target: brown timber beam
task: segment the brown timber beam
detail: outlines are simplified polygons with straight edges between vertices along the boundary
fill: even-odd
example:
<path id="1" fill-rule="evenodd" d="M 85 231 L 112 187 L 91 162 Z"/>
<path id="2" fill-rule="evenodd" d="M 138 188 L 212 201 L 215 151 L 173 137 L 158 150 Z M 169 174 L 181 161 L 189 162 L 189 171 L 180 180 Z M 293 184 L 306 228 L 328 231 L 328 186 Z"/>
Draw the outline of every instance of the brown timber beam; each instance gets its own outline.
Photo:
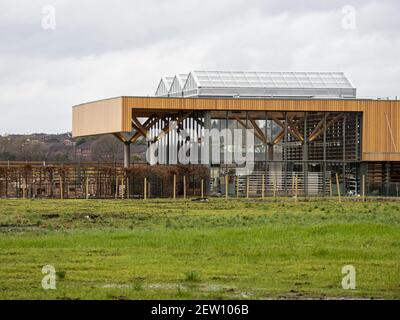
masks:
<path id="1" fill-rule="evenodd" d="M 237 116 L 234 116 L 234 117 L 241 125 L 247 129 L 252 129 L 248 127 L 244 121 Z M 263 133 L 261 136 L 257 131 L 257 129 L 254 133 L 256 137 L 260 139 L 260 140 L 265 142 L 266 144 L 266 139 Z"/>
<path id="2" fill-rule="evenodd" d="M 171 124 L 167 123 L 167 125 L 163 128 L 161 133 L 152 141 L 154 142 L 158 141 L 161 139 L 173 129 L 175 128 L 169 125 Z M 176 120 L 176 124 L 178 125 L 188 117 L 189 117 L 192 112 L 187 112 L 187 113 L 175 116 Z"/>
<path id="3" fill-rule="evenodd" d="M 158 116 L 150 117 L 152 118 L 147 119 L 143 126 L 147 131 L 156 123 L 160 120 L 160 117 Z M 136 142 L 138 138 L 140 138 L 142 135 L 140 131 L 138 131 L 128 140 L 132 143 Z M 145 138 L 147 137 L 145 136 L 144 136 Z"/>
<path id="4" fill-rule="evenodd" d="M 322 125 L 322 127 L 319 128 L 317 132 L 314 133 L 315 129 L 313 132 L 310 136 L 308 140 L 311 141 L 313 141 L 319 137 L 324 131 L 324 126 Z M 335 117 L 330 121 L 326 124 L 326 129 L 336 122 L 346 114 L 343 113 L 341 113 Z M 323 119 L 322 121 L 322 124 L 324 123 Z"/>
<path id="5" fill-rule="evenodd" d="M 249 119 L 254 128 L 260 137 L 262 137 L 261 142 L 262 140 L 264 144 L 267 144 L 267 139 L 264 134 L 264 133 L 259 127 L 256 121 L 249 116 Z"/>
<path id="6" fill-rule="evenodd" d="M 297 127 L 294 131 L 293 128 L 288 125 L 287 129 L 292 136 L 301 141 L 303 141 L 302 135 L 298 132 Z M 284 130 L 285 130 L 285 125 L 278 119 L 275 116 L 271 115 L 270 114 L 270 118 L 278 125 Z M 296 115 L 292 115 L 292 116 L 288 118 L 288 124 L 292 122 L 295 116 Z"/>

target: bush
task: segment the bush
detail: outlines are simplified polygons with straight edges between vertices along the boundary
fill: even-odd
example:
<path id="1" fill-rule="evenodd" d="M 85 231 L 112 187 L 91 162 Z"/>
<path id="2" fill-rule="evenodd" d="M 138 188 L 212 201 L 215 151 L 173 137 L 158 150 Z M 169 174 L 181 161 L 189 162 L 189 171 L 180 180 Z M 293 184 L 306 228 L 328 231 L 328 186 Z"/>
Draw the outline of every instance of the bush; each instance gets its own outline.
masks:
<path id="1" fill-rule="evenodd" d="M 192 270 L 185 273 L 185 281 L 192 282 L 199 282 L 201 280 L 201 276 L 200 275 L 197 271 L 193 270 Z"/>

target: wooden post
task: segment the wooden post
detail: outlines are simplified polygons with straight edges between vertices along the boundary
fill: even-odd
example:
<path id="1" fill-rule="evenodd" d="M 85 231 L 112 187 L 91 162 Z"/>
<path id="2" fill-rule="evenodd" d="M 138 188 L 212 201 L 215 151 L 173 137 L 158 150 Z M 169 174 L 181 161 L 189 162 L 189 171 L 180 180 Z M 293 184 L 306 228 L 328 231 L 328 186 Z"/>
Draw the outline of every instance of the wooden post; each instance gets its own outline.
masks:
<path id="1" fill-rule="evenodd" d="M 174 174 L 173 177 L 173 200 L 177 199 L 176 198 L 176 174 Z"/>
<path id="2" fill-rule="evenodd" d="M 119 185 L 118 187 L 119 181 L 118 175 L 116 175 L 116 184 L 115 199 L 119 198 L 118 197 L 118 193 Z"/>
<path id="3" fill-rule="evenodd" d="M 26 182 L 22 183 L 22 198 L 25 199 L 26 197 L 26 183 L 24 183 Z"/>
<path id="4" fill-rule="evenodd" d="M 147 198 L 147 177 L 145 177 L 144 180 L 144 193 L 143 191 L 144 200 L 148 199 Z"/>
<path id="5" fill-rule="evenodd" d="M 247 176 L 246 183 L 246 198 L 249 198 L 249 176 Z"/>
<path id="6" fill-rule="evenodd" d="M 337 186 L 338 198 L 339 202 L 341 202 L 341 195 L 340 191 L 339 178 L 337 172 L 336 174 L 336 182 Z"/>
<path id="7" fill-rule="evenodd" d="M 273 195 L 275 199 L 276 197 L 276 188 L 277 180 L 276 175 L 273 180 Z"/>
<path id="8" fill-rule="evenodd" d="M 120 194 L 122 201 L 124 198 L 125 186 L 124 177 L 121 178 Z"/>
<path id="9" fill-rule="evenodd" d="M 228 175 L 225 175 L 225 198 L 228 199 L 228 187 L 229 179 Z"/>
<path id="10" fill-rule="evenodd" d="M 296 173 L 295 178 L 295 199 L 297 203 L 298 200 L 298 176 Z"/>
<path id="11" fill-rule="evenodd" d="M 183 179 L 183 196 L 185 200 L 186 198 L 186 177 L 184 174 Z"/>
<path id="12" fill-rule="evenodd" d="M 63 182 L 62 177 L 59 178 L 60 184 L 60 197 L 62 200 L 64 195 L 63 194 L 64 189 L 63 191 Z"/>
<path id="13" fill-rule="evenodd" d="M 236 197 L 239 198 L 239 178 L 240 177 L 236 176 Z"/>
<path id="14" fill-rule="evenodd" d="M 86 177 L 86 199 L 89 199 L 89 180 L 87 176 Z"/>
<path id="15" fill-rule="evenodd" d="M 362 199 L 365 203 L 366 198 L 365 200 L 365 175 L 362 175 Z"/>
<path id="16" fill-rule="evenodd" d="M 262 182 L 261 188 L 262 198 L 264 201 L 265 193 L 265 176 L 263 173 L 262 177 L 262 181 L 261 184 Z"/>
<path id="17" fill-rule="evenodd" d="M 204 179 L 201 179 L 201 198 L 204 198 Z"/>
<path id="18" fill-rule="evenodd" d="M 292 195 L 296 194 L 295 193 L 295 177 L 292 173 Z"/>
<path id="19" fill-rule="evenodd" d="M 126 185 L 127 195 L 127 199 L 131 198 L 130 197 L 129 183 L 129 179 L 127 176 L 126 181 Z"/>

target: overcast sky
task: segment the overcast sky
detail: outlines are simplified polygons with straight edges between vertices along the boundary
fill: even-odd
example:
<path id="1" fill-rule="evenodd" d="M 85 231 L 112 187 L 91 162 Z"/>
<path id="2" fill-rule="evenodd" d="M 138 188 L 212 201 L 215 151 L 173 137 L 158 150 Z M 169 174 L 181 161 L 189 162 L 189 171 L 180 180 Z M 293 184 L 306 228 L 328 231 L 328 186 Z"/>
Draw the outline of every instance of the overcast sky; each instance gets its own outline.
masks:
<path id="1" fill-rule="evenodd" d="M 160 77 L 195 70 L 321 71 L 344 71 L 358 89 L 358 97 L 400 97 L 400 1 L 396 0 L 210 0 L 152 0 L 140 1 L 116 0 L 112 1 L 92 0 L 79 1 L 75 0 L 42 1 L 32 0 L 0 0 L 0 133 L 65 132 L 71 130 L 71 106 L 84 102 L 121 95 L 153 95 Z M 343 10 L 346 5 L 355 8 L 355 22 L 348 6 Z M 53 22 L 52 8 L 55 9 L 55 30 Z"/>

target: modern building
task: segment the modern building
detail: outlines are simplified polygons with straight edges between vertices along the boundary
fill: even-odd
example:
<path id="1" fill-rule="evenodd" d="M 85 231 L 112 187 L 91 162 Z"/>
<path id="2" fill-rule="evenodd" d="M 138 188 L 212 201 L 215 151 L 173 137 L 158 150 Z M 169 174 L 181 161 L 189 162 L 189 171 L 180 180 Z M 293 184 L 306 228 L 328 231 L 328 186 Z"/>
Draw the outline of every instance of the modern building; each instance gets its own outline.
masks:
<path id="1" fill-rule="evenodd" d="M 233 194 L 250 186 L 250 193 L 257 194 L 264 188 L 269 195 L 273 190 L 281 194 L 292 195 L 295 180 L 301 193 L 308 195 L 327 195 L 337 192 L 337 185 L 343 194 L 358 195 L 364 190 L 371 195 L 398 195 L 400 184 L 400 100 L 357 99 L 356 89 L 342 72 L 241 72 L 219 71 L 195 71 L 162 78 L 154 97 L 119 97 L 73 106 L 73 137 L 104 134 L 112 134 L 125 144 L 125 165 L 130 166 L 129 145 L 144 137 L 150 137 L 148 144 L 164 146 L 166 151 L 158 155 L 165 163 L 176 164 L 176 154 L 185 142 L 179 134 L 183 130 L 195 130 L 196 136 L 186 138 L 203 143 L 205 129 L 251 129 L 254 133 L 254 170 L 248 175 L 238 175 L 238 166 L 234 164 L 220 163 L 209 164 L 211 177 L 210 193 L 227 192 Z M 221 140 L 221 152 L 234 147 L 233 142 Z M 170 125 L 171 120 L 177 125 L 173 129 Z"/>

